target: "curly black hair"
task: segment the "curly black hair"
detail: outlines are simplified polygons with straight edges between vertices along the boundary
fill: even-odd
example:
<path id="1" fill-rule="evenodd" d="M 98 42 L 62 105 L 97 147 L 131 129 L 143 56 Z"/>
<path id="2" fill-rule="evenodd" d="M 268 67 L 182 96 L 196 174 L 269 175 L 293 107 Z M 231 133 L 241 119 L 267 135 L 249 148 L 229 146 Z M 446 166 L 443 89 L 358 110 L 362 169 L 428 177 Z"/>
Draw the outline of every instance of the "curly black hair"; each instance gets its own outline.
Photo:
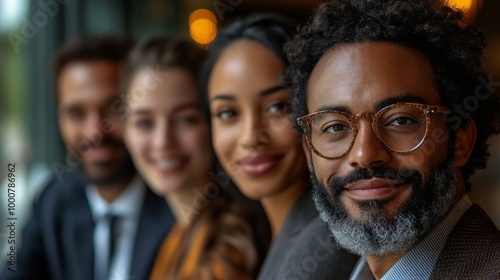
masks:
<path id="1" fill-rule="evenodd" d="M 424 55 L 431 65 L 435 81 L 440 93 L 442 105 L 452 109 L 453 113 L 447 116 L 446 121 L 453 137 L 455 129 L 466 126 L 470 118 L 474 119 L 477 129 L 477 138 L 471 157 L 467 164 L 460 169 L 470 191 L 469 177 L 476 169 L 485 167 L 488 155 L 487 140 L 491 135 L 500 133 L 498 109 L 499 99 L 483 70 L 482 60 L 486 41 L 483 35 L 473 26 L 467 23 L 462 12 L 448 7 L 442 0 L 336 0 L 320 5 L 305 25 L 301 27 L 293 39 L 285 45 L 289 66 L 284 76 L 284 81 L 289 88 L 292 98 L 292 114 L 294 118 L 308 114 L 307 103 L 307 89 L 309 77 L 318 60 L 329 50 L 340 44 L 371 42 L 388 42 L 412 48 Z"/>

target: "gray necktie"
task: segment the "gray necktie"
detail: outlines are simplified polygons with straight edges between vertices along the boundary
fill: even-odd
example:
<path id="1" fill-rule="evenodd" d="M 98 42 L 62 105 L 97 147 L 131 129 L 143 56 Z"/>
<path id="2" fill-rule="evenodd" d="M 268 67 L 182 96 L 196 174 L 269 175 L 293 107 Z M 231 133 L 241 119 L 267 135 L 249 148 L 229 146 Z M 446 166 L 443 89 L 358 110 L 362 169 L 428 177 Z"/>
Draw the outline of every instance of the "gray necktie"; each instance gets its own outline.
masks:
<path id="1" fill-rule="evenodd" d="M 108 264 L 106 276 L 106 279 L 110 279 L 111 268 L 114 257 L 114 255 L 116 247 L 116 243 L 120 232 L 117 226 L 118 226 L 118 222 L 120 218 L 120 217 L 114 214 L 108 213 L 106 216 L 109 228 L 108 251 Z"/>

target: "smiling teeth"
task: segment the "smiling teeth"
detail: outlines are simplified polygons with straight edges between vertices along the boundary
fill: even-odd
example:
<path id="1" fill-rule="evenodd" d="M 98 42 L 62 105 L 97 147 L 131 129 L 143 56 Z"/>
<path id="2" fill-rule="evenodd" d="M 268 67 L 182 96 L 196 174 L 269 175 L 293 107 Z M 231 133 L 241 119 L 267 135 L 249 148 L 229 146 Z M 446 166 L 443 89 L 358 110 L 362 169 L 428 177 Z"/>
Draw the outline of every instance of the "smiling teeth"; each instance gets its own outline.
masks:
<path id="1" fill-rule="evenodd" d="M 157 165 L 162 169 L 172 169 L 178 167 L 181 163 L 180 159 L 175 161 L 158 161 L 158 163 Z"/>

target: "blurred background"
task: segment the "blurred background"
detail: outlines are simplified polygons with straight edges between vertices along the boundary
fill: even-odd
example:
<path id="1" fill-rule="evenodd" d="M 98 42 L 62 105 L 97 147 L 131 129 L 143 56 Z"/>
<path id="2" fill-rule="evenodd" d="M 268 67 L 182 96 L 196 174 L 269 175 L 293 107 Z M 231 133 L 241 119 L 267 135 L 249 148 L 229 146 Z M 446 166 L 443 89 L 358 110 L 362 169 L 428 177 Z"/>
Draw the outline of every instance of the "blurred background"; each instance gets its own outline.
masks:
<path id="1" fill-rule="evenodd" d="M 16 163 L 16 200 L 17 234 L 21 234 L 21 229 L 30 210 L 33 199 L 57 168 L 63 168 L 66 164 L 66 152 L 60 139 L 56 117 L 55 92 L 51 72 L 51 61 L 56 50 L 65 41 L 81 34 L 117 33 L 131 35 L 135 40 L 160 35 L 172 35 L 186 37 L 206 46 L 215 36 L 219 28 L 233 19 L 254 12 L 275 12 L 294 18 L 300 23 L 305 20 L 317 4 L 314 0 L 155 0 L 32 0 L 0 0 L 0 183 L 0 220 L 7 222 L 7 164 Z M 449 0 L 458 7 L 464 9 L 470 21 L 481 29 L 490 42 L 485 58 L 487 72 L 492 74 L 493 86 L 498 93 L 500 88 L 500 0 Z M 491 155 L 487 169 L 476 172 L 473 178 L 473 188 L 471 194 L 473 201 L 479 203 L 500 227 L 500 137 L 495 137 L 491 142 Z M 2 221 L 0 228 L 0 248 L 6 245 L 7 230 Z"/>

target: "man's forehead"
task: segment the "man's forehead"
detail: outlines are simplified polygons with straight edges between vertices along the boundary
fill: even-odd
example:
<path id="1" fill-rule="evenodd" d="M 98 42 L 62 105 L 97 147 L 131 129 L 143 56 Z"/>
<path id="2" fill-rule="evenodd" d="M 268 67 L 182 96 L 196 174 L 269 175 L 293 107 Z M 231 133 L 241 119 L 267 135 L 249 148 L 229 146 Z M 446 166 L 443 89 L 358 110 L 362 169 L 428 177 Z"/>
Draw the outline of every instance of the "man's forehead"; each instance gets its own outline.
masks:
<path id="1" fill-rule="evenodd" d="M 88 61 L 75 61 L 68 64 L 63 68 L 59 77 L 58 84 L 59 87 L 65 87 L 69 86 L 74 87 L 81 86 L 98 85 L 107 84 L 118 85 L 120 74 L 120 64 L 117 62 L 106 60 L 92 60 Z"/>
<path id="2" fill-rule="evenodd" d="M 73 102 L 80 100 L 95 99 L 96 101 L 105 102 L 109 99 L 118 97 L 118 93 L 120 70 L 118 62 L 110 61 L 78 61 L 68 64 L 61 73 L 58 85 L 58 92 L 59 101 L 66 102 Z"/>
<path id="3" fill-rule="evenodd" d="M 367 43 L 360 43 L 339 45 L 325 53 L 312 71 L 308 85 L 308 106 L 310 112 L 317 111 L 319 107 L 327 105 L 336 105 L 340 104 L 345 106 L 358 105 L 364 103 L 371 105 L 370 110 L 376 107 L 376 105 L 386 99 L 402 97 L 412 95 L 432 104 L 439 105 L 440 101 L 437 87 L 430 64 L 425 57 L 418 52 L 407 47 L 383 42 L 371 42 Z"/>

